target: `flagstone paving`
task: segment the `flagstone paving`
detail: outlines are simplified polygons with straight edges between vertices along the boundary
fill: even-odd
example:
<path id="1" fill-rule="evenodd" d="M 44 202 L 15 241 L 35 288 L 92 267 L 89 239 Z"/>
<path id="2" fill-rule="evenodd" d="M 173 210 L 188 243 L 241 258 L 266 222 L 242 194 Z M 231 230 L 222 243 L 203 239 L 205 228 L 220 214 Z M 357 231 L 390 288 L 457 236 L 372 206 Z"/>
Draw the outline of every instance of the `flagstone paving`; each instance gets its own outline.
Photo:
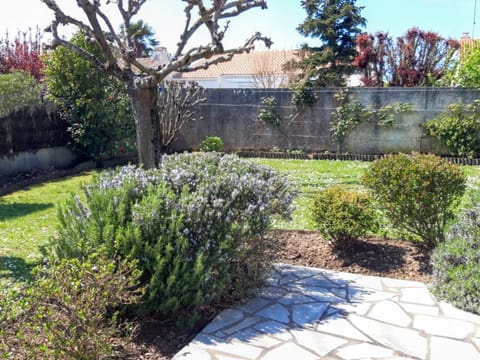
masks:
<path id="1" fill-rule="evenodd" d="M 233 360 L 237 359 L 266 360 L 305 360 L 328 359 L 346 360 L 365 359 L 405 360 L 412 359 L 439 360 L 480 360 L 480 316 L 461 311 L 446 303 L 436 301 L 423 283 L 410 281 L 345 273 L 281 264 L 276 264 L 266 286 L 260 293 L 259 297 L 235 308 L 223 311 L 174 357 L 174 360 Z"/>

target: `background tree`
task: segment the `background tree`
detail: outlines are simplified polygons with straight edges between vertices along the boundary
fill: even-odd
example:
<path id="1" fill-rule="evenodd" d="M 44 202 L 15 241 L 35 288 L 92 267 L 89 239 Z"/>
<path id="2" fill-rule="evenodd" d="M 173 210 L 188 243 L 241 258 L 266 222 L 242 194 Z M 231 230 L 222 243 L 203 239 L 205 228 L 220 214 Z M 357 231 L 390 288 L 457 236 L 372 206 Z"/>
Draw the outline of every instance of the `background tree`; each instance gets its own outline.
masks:
<path id="1" fill-rule="evenodd" d="M 480 46 L 472 46 L 466 48 L 458 64 L 456 74 L 454 74 L 454 83 L 463 87 L 467 87 L 480 88 Z"/>
<path id="2" fill-rule="evenodd" d="M 18 71 L 23 71 L 28 73 L 38 80 L 42 78 L 44 65 L 41 56 L 41 37 L 38 27 L 34 33 L 33 33 L 31 29 L 25 32 L 18 32 L 13 41 L 10 40 L 8 34 L 6 34 L 5 38 L 0 40 L 0 73 L 10 73 Z"/>
<path id="3" fill-rule="evenodd" d="M 345 86 L 345 77 L 353 73 L 355 68 L 353 62 L 356 52 L 355 37 L 361 33 L 360 27 L 365 26 L 366 19 L 361 16 L 362 7 L 355 6 L 356 0 L 302 0 L 301 4 L 307 13 L 307 17 L 303 23 L 298 26 L 297 30 L 304 36 L 319 39 L 323 44 L 318 47 L 311 47 L 306 44 L 302 47 L 300 55 L 302 59 L 292 64 L 302 70 L 304 79 L 308 79 L 313 85 L 322 87 L 333 86 Z"/>
<path id="4" fill-rule="evenodd" d="M 386 33 L 379 32 L 375 35 L 367 34 L 362 34 L 357 37 L 357 45 L 360 53 L 355 59 L 354 63 L 363 73 L 362 80 L 365 86 L 403 86 L 407 87 L 418 86 L 430 86 L 435 84 L 447 73 L 454 63 L 455 56 L 460 46 L 458 41 L 444 38 L 436 33 L 412 28 L 395 41 Z"/>
<path id="5" fill-rule="evenodd" d="M 151 55 L 155 47 L 159 45 L 159 41 L 155 38 L 155 34 L 153 30 L 150 25 L 146 23 L 142 20 L 139 20 L 130 24 L 129 33 L 133 41 L 133 43 L 136 53 L 136 57 L 147 57 Z M 121 24 L 120 30 L 120 34 L 125 34 L 125 26 Z M 128 38 L 128 35 L 123 35 L 123 38 Z"/>
<path id="6" fill-rule="evenodd" d="M 53 46 L 63 45 L 90 59 L 99 70 L 107 72 L 124 82 L 134 115 L 137 137 L 137 146 L 140 163 L 146 167 L 153 167 L 161 161 L 161 132 L 156 105 L 158 86 L 170 74 L 176 71 L 180 72 L 195 71 L 200 67 L 205 68 L 213 64 L 228 61 L 235 54 L 247 52 L 253 49 L 256 42 L 261 40 L 269 47 L 272 41 L 258 33 L 254 34 L 240 47 L 227 49 L 222 45 L 228 26 L 228 22 L 222 26 L 222 21 L 235 17 L 248 10 L 258 7 L 266 9 L 266 0 L 216 0 L 207 5 L 201 0 L 182 0 L 185 4 L 185 26 L 173 57 L 167 65 L 160 68 L 148 68 L 137 61 L 133 35 L 129 31 L 123 39 L 115 30 L 110 19 L 104 10 L 115 8 L 120 13 L 124 28 L 129 30 L 133 20 L 147 0 L 90 1 L 86 0 L 77 0 L 77 4 L 86 16 L 86 22 L 65 13 L 59 6 L 59 0 L 41 0 L 54 12 L 55 18 L 50 27 L 53 37 Z M 101 57 L 77 46 L 73 43 L 62 38 L 59 33 L 59 27 L 68 24 L 75 25 L 98 44 L 102 53 Z M 190 46 L 191 39 L 200 29 L 205 29 L 209 35 L 209 43 L 202 46 Z M 194 66 L 195 61 L 206 59 L 201 65 Z M 119 59 L 113 54 L 117 53 L 121 54 Z M 114 42 L 108 41 L 111 36 Z"/>
<path id="7" fill-rule="evenodd" d="M 82 56 L 77 52 L 65 46 L 60 46 L 50 53 L 46 61 L 46 76 L 49 92 L 59 109 L 61 114 L 68 124 L 68 130 L 72 140 L 71 145 L 77 152 L 95 160 L 105 157 L 110 157 L 126 150 L 134 145 L 135 132 L 133 117 L 128 100 L 125 87 L 122 82 L 94 66 L 92 61 Z M 70 39 L 70 43 L 94 55 L 99 59 L 104 58 L 101 49 L 93 40 L 87 38 L 83 32 L 79 32 Z"/>
<path id="8" fill-rule="evenodd" d="M 188 122 L 196 120 L 196 106 L 206 101 L 205 92 L 204 88 L 194 82 L 187 83 L 179 81 L 167 81 L 164 88 L 159 91 L 158 99 L 159 123 L 160 121 L 162 140 L 162 152 L 166 152 L 170 150 L 171 144 L 182 127 Z"/>

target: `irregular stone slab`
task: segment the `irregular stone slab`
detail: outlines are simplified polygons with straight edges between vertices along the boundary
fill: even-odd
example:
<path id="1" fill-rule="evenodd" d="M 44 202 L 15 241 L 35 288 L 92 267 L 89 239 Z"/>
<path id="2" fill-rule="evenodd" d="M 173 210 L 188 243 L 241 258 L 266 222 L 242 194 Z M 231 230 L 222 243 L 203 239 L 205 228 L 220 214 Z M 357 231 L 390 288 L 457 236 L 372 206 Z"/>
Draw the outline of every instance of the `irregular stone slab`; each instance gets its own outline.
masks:
<path id="1" fill-rule="evenodd" d="M 292 306 L 292 321 L 301 326 L 311 325 L 319 320 L 327 309 L 329 305 L 325 303 L 313 303 L 309 304 L 297 305 Z"/>
<path id="2" fill-rule="evenodd" d="M 349 322 L 347 319 L 338 317 L 324 319 L 316 326 L 316 331 L 327 333 L 360 341 L 367 342 L 371 342 L 371 340 L 362 333 L 351 324 Z"/>
<path id="3" fill-rule="evenodd" d="M 342 313 L 346 314 L 350 314 L 365 315 L 370 309 L 372 305 L 371 303 L 338 303 L 340 304 L 335 304 L 331 306 L 331 308 L 340 310 Z"/>
<path id="4" fill-rule="evenodd" d="M 426 286 L 424 283 L 416 281 L 412 281 L 400 279 L 386 278 L 382 278 L 381 281 L 384 285 L 385 288 L 426 288 Z"/>
<path id="5" fill-rule="evenodd" d="M 284 285 L 288 283 L 295 282 L 293 281 L 298 281 L 298 277 L 297 277 L 292 274 L 289 274 L 283 277 L 279 280 L 279 285 Z"/>
<path id="6" fill-rule="evenodd" d="M 266 353 L 262 358 L 262 360 L 276 360 L 283 359 L 314 360 L 318 360 L 318 356 L 297 345 L 293 343 L 289 342 Z"/>
<path id="7" fill-rule="evenodd" d="M 426 305 L 434 305 L 436 304 L 433 298 L 427 288 L 400 288 L 401 296 L 400 301 L 404 302 L 411 303 Z"/>
<path id="8" fill-rule="evenodd" d="M 269 321 L 267 322 L 263 322 L 258 324 L 254 326 L 254 329 L 279 339 L 286 341 L 292 339 L 292 335 L 289 332 L 289 327 L 281 323 L 274 321 Z"/>
<path id="9" fill-rule="evenodd" d="M 262 289 L 259 295 L 259 297 L 264 298 L 269 300 L 273 300 L 278 299 L 282 297 L 286 294 L 286 291 L 280 288 L 276 287 L 267 287 L 263 289 Z"/>
<path id="10" fill-rule="evenodd" d="M 240 310 L 247 313 L 254 313 L 256 312 L 271 302 L 267 300 L 259 298 L 255 298 L 242 305 L 236 308 Z"/>
<path id="11" fill-rule="evenodd" d="M 363 333 L 377 342 L 385 346 L 401 352 L 407 355 L 423 359 L 426 357 L 427 351 L 427 342 L 425 338 L 418 333 L 420 332 L 409 329 L 395 326 L 353 314 L 349 316 L 350 322 Z"/>
<path id="12" fill-rule="evenodd" d="M 348 342 L 347 340 L 337 337 L 305 329 L 297 329 L 291 331 L 298 344 L 323 357 L 334 350 Z"/>
<path id="13" fill-rule="evenodd" d="M 426 315 L 437 316 L 439 313 L 439 308 L 436 306 L 420 305 L 416 304 L 406 303 L 399 302 L 399 304 L 406 312 L 414 315 L 415 314 L 421 314 Z"/>
<path id="14" fill-rule="evenodd" d="M 298 304 L 302 304 L 314 302 L 317 302 L 317 300 L 313 298 L 303 295 L 299 293 L 288 293 L 283 297 L 281 298 L 277 301 L 284 305 Z"/>
<path id="15" fill-rule="evenodd" d="M 353 360 L 371 358 L 373 359 L 378 358 L 383 358 L 395 355 L 394 354 L 394 351 L 390 349 L 376 345 L 364 343 L 345 347 L 337 351 L 337 355 L 343 359 L 348 360 Z"/>
<path id="16" fill-rule="evenodd" d="M 281 343 L 281 340 L 276 339 L 253 329 L 246 329 L 231 336 L 228 340 L 233 341 L 238 341 L 246 343 L 251 345 L 268 349 L 277 345 Z"/>
<path id="17" fill-rule="evenodd" d="M 378 301 L 394 299 L 397 295 L 396 293 L 374 290 L 364 289 L 360 289 L 350 287 L 348 292 L 349 298 L 351 302 L 378 302 Z"/>
<path id="18" fill-rule="evenodd" d="M 439 305 L 444 315 L 448 316 L 447 317 L 456 319 L 463 320 L 475 323 L 476 325 L 480 325 L 480 316 L 463 310 L 457 308 L 452 305 L 447 303 L 443 301 L 439 301 Z"/>
<path id="19" fill-rule="evenodd" d="M 285 307 L 280 304 L 275 304 L 270 306 L 263 309 L 256 313 L 259 316 L 277 321 L 284 323 L 289 323 L 290 321 L 289 316 L 289 312 L 286 307 Z"/>
<path id="20" fill-rule="evenodd" d="M 191 346 L 187 346 L 174 356 L 172 360 L 213 360 L 213 359 L 207 351 L 201 349 L 195 348 Z"/>
<path id="21" fill-rule="evenodd" d="M 372 310 L 368 313 L 368 317 L 389 323 L 395 325 L 406 327 L 413 321 L 398 304 L 394 302 L 390 301 L 382 301 L 373 305 Z"/>
<path id="22" fill-rule="evenodd" d="M 380 277 L 370 276 L 363 276 L 359 278 L 358 278 L 354 281 L 354 285 L 369 289 L 375 290 L 382 291 L 384 290 L 382 282 Z"/>
<path id="23" fill-rule="evenodd" d="M 328 290 L 335 295 L 341 299 L 348 301 L 347 287 L 343 288 L 329 288 Z"/>
<path id="24" fill-rule="evenodd" d="M 257 317 L 248 317 L 239 323 L 229 328 L 225 328 L 222 332 L 227 335 L 230 335 L 234 333 L 244 329 L 252 326 L 260 321 L 261 321 L 261 319 Z"/>
<path id="25" fill-rule="evenodd" d="M 314 276 L 307 278 L 302 279 L 295 281 L 295 284 L 299 284 L 304 286 L 315 287 L 329 288 L 334 287 L 340 287 L 336 283 L 331 281 L 320 275 L 316 275 L 318 276 Z"/>
<path id="26" fill-rule="evenodd" d="M 294 285 L 292 285 L 291 289 L 313 298 L 317 301 L 321 302 L 338 303 L 346 301 L 345 298 L 336 296 L 334 293 L 330 292 L 327 288 L 323 288 L 307 286 L 296 284 Z"/>
<path id="27" fill-rule="evenodd" d="M 333 271 L 333 270 L 322 269 L 322 275 L 326 277 L 333 282 L 335 282 L 337 285 L 344 286 L 351 282 L 352 282 L 359 278 L 363 276 L 364 275 L 351 273 Z"/>
<path id="28" fill-rule="evenodd" d="M 458 339 L 462 339 L 466 338 L 469 334 L 473 333 L 474 329 L 473 324 L 465 321 L 447 318 L 441 318 L 432 316 L 424 315 L 417 315 L 414 317 L 413 328 L 425 331 L 428 334 L 433 335 L 444 336 L 453 338 Z"/>
<path id="29" fill-rule="evenodd" d="M 465 342 L 440 337 L 432 336 L 430 342 L 430 360 L 448 360 L 457 359 L 480 360 L 480 355 L 473 345 Z"/>
<path id="30" fill-rule="evenodd" d="M 234 309 L 229 309 L 223 311 L 215 317 L 213 321 L 208 324 L 201 332 L 208 333 L 213 333 L 218 331 L 228 326 L 240 321 L 244 319 L 244 312 Z"/>
<path id="31" fill-rule="evenodd" d="M 232 342 L 220 341 L 211 337 L 205 336 L 197 336 L 191 344 L 193 346 L 207 351 L 211 353 L 216 352 L 221 352 L 230 355 L 244 358 L 254 360 L 258 358 L 263 351 L 262 348 L 238 342 Z"/>

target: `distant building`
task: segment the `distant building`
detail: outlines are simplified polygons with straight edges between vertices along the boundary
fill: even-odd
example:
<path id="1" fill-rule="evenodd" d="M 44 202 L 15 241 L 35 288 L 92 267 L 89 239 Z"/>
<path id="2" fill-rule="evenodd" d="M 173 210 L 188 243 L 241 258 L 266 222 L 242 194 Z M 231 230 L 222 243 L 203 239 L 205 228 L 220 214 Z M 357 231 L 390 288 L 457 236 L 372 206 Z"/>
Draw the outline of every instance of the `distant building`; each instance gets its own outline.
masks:
<path id="1" fill-rule="evenodd" d="M 284 65 L 288 62 L 296 58 L 295 50 L 264 50 L 234 55 L 231 61 L 209 66 L 208 68 L 179 74 L 176 78 L 188 81 L 194 81 L 206 88 L 283 88 L 288 87 L 290 81 L 295 72 L 284 69 Z M 202 60 L 195 65 L 200 65 L 206 61 Z"/>

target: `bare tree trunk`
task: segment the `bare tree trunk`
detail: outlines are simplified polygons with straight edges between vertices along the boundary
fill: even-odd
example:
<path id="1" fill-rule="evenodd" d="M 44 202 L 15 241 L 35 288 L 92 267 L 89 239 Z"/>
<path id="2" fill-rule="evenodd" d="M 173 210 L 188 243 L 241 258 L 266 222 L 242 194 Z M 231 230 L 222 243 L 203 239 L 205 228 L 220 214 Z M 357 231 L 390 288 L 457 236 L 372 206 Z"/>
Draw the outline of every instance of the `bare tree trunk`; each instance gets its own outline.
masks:
<path id="1" fill-rule="evenodd" d="M 152 79 L 141 77 L 135 77 L 127 83 L 127 90 L 135 120 L 137 140 L 137 147 L 139 164 L 146 168 L 151 168 L 159 165 L 161 158 L 160 140 L 161 138 L 158 114 L 156 107 L 157 86 Z"/>

